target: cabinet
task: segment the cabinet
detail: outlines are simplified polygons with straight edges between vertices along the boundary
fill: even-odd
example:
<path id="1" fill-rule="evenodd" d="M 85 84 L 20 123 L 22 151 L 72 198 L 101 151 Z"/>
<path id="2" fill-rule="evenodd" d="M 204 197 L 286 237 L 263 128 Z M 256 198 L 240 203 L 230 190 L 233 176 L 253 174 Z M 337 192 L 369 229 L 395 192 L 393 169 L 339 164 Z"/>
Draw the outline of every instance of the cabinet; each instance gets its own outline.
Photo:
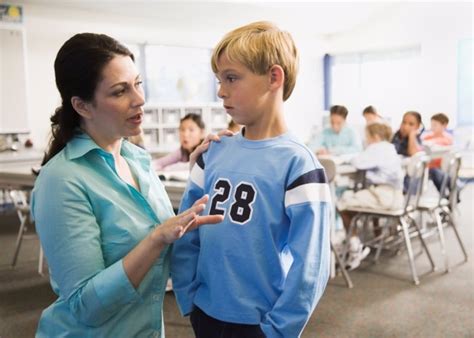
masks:
<path id="1" fill-rule="evenodd" d="M 197 104 L 184 103 L 182 104 L 147 104 L 144 109 L 144 122 L 142 126 L 144 133 L 144 141 L 146 149 L 152 153 L 163 153 L 175 150 L 179 147 L 179 126 L 181 118 L 190 113 L 201 114 L 206 127 L 206 133 L 216 133 L 221 130 L 226 129 L 230 118 L 223 107 L 221 102 L 211 102 L 213 103 Z"/>

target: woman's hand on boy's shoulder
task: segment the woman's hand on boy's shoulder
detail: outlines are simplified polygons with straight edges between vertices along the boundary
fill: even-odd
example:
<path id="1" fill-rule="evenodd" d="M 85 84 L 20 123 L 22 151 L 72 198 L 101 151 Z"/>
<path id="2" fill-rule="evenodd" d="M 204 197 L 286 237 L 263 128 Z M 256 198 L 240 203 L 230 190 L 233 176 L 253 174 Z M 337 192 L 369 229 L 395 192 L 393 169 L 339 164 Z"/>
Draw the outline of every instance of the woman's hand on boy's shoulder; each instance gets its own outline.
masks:
<path id="1" fill-rule="evenodd" d="M 220 142 L 220 136 L 233 136 L 234 134 L 232 131 L 228 130 L 224 130 L 220 131 L 216 134 L 211 133 L 207 135 L 200 145 L 190 154 L 189 165 L 190 170 L 191 170 L 195 163 L 198 157 L 207 150 L 209 146 L 212 141 L 216 142 Z"/>

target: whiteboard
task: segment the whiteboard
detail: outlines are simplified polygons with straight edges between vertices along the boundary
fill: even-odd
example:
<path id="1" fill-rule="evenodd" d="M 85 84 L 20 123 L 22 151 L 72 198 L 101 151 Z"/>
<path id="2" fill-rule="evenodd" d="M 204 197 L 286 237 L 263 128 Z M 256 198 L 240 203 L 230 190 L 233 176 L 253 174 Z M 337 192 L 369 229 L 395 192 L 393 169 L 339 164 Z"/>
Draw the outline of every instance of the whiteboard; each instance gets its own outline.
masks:
<path id="1" fill-rule="evenodd" d="M 0 27 L 0 134 L 11 133 L 26 133 L 30 131 L 28 120 L 28 107 L 26 79 L 26 54 L 24 29 L 6 28 Z"/>

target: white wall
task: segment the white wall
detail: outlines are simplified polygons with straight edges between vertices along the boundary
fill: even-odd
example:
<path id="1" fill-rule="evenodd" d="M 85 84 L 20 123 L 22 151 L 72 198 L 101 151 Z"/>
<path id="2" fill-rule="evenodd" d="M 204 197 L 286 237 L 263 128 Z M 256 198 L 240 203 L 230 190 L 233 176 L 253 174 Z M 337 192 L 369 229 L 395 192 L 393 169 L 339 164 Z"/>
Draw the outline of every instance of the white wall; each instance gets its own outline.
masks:
<path id="1" fill-rule="evenodd" d="M 424 2 L 422 3 L 405 3 L 401 5 L 386 5 L 391 7 L 383 17 L 374 18 L 363 25 L 349 32 L 328 38 L 328 51 L 332 54 L 354 51 L 365 51 L 391 49 L 399 47 L 421 45 L 421 51 L 423 80 L 418 93 L 422 99 L 421 107 L 406 107 L 407 110 L 418 109 L 423 116 L 428 128 L 430 116 L 437 112 L 446 112 L 451 118 L 453 128 L 456 124 L 457 100 L 457 53 L 459 40 L 468 38 L 472 38 L 472 15 L 473 5 L 469 2 L 449 2 L 442 3 Z M 391 118 L 395 124 L 399 125 L 401 116 L 405 112 L 400 112 Z"/>
<path id="2" fill-rule="evenodd" d="M 133 18 L 116 15 L 109 15 L 104 20 L 104 15 L 100 13 L 95 14 L 78 10 L 70 10 L 27 4 L 23 5 L 27 40 L 27 61 L 29 70 L 30 116 L 30 121 L 32 128 L 32 139 L 36 146 L 45 148 L 49 135 L 50 127 L 49 118 L 60 103 L 60 98 L 55 86 L 53 65 L 56 54 L 63 42 L 75 33 L 88 31 L 108 34 L 125 43 L 143 42 L 174 45 L 189 46 L 212 47 L 228 29 L 221 29 L 210 24 L 209 31 L 197 31 L 187 25 L 182 25 L 180 29 L 165 29 L 159 26 L 149 19 Z M 320 60 L 322 55 L 323 42 L 312 37 L 295 34 L 295 40 L 301 50 L 301 61 L 300 73 L 294 93 L 287 103 L 287 121 L 291 129 L 303 139 L 308 135 L 309 127 L 308 122 L 315 123 L 319 121 L 316 113 L 322 109 L 322 68 Z"/>

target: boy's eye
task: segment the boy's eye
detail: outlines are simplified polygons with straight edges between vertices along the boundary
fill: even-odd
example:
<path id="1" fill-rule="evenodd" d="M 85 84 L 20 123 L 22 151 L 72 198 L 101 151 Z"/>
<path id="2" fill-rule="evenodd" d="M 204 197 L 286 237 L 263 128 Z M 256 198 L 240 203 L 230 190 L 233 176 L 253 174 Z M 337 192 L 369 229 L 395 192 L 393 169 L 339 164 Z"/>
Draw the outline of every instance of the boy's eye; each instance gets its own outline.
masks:
<path id="1" fill-rule="evenodd" d="M 135 84 L 137 87 L 142 85 L 143 83 L 144 82 L 140 80 L 135 83 Z"/>
<path id="2" fill-rule="evenodd" d="M 231 75 L 227 76 L 227 81 L 232 82 L 233 82 L 238 78 L 234 77 L 236 76 Z"/>

